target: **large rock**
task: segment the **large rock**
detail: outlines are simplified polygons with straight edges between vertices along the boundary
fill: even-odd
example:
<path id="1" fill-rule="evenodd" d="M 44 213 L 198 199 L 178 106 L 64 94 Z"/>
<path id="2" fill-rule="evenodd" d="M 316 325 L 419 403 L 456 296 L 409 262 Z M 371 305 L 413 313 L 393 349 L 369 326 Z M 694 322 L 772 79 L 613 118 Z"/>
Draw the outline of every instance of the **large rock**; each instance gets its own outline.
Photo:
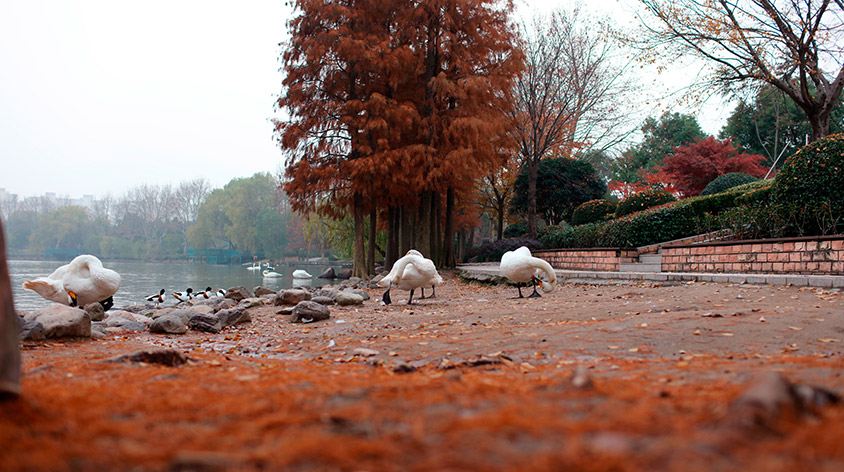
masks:
<path id="1" fill-rule="evenodd" d="M 364 298 L 359 295 L 350 291 L 343 291 L 339 292 L 335 298 L 335 302 L 340 306 L 360 305 L 364 302 Z"/>
<path id="2" fill-rule="evenodd" d="M 91 321 L 102 321 L 105 316 L 105 311 L 102 305 L 98 302 L 93 302 L 95 303 L 90 303 L 84 306 L 84 309 L 91 319 Z"/>
<path id="3" fill-rule="evenodd" d="M 258 298 L 252 297 L 254 298 L 249 298 L 245 299 L 238 303 L 238 307 L 246 309 L 264 305 L 267 299 L 262 298 Z"/>
<path id="4" fill-rule="evenodd" d="M 228 289 L 226 293 L 225 298 L 226 298 L 239 302 L 244 299 L 253 297 L 249 290 L 244 287 L 234 287 Z"/>
<path id="5" fill-rule="evenodd" d="M 108 315 L 102 323 L 105 328 L 117 328 L 130 331 L 143 331 L 152 323 L 152 319 L 143 315 L 121 310 L 114 311 L 110 311 Z"/>
<path id="6" fill-rule="evenodd" d="M 277 295 L 274 303 L 276 306 L 285 305 L 296 305 L 301 302 L 311 299 L 311 294 L 305 290 L 297 289 L 289 289 L 281 291 Z"/>
<path id="7" fill-rule="evenodd" d="M 311 301 L 327 306 L 332 305 L 336 304 L 333 298 L 325 296 L 316 296 L 311 299 Z"/>
<path id="8" fill-rule="evenodd" d="M 216 315 L 222 324 L 223 327 L 231 326 L 240 323 L 251 322 L 251 316 L 242 308 L 237 307 L 229 309 L 223 310 L 216 313 Z"/>
<path id="9" fill-rule="evenodd" d="M 326 269 L 320 274 L 317 277 L 321 279 L 333 279 L 337 278 L 337 275 L 333 267 L 329 267 Z"/>
<path id="10" fill-rule="evenodd" d="M 166 315 L 179 317 L 183 323 L 187 324 L 190 319 L 195 316 L 202 313 L 195 311 L 191 308 L 186 308 L 182 309 L 177 309 L 168 313 Z"/>
<path id="11" fill-rule="evenodd" d="M 253 290 L 255 297 L 261 297 L 265 295 L 277 294 L 275 293 L 277 292 L 273 290 L 262 286 L 258 286 L 253 289 Z"/>
<path id="12" fill-rule="evenodd" d="M 338 279 L 347 279 L 351 278 L 352 274 L 352 269 L 342 269 L 336 272 L 336 274 Z"/>
<path id="13" fill-rule="evenodd" d="M 151 333 L 176 334 L 183 334 L 187 332 L 187 320 L 184 320 L 176 314 L 170 313 L 157 318 L 151 323 L 149 328 Z"/>
<path id="14" fill-rule="evenodd" d="M 309 323 L 317 321 L 329 319 L 330 317 L 330 310 L 325 306 L 312 301 L 300 301 L 294 308 L 292 312 L 292 317 L 290 321 L 294 323 Z"/>
<path id="15" fill-rule="evenodd" d="M 348 289 L 345 291 L 358 295 L 365 301 L 370 299 L 370 296 L 367 291 L 359 289 Z"/>
<path id="16" fill-rule="evenodd" d="M 23 339 L 38 339 L 72 337 L 83 337 L 90 338 L 92 333 L 90 316 L 82 309 L 56 304 L 52 304 L 44 308 L 28 313 L 24 317 L 23 329 L 21 335 Z"/>
<path id="17" fill-rule="evenodd" d="M 336 296 L 339 291 L 335 287 L 326 286 L 328 287 L 323 287 L 319 289 L 314 292 L 314 297 L 327 297 L 333 300 Z"/>
<path id="18" fill-rule="evenodd" d="M 238 304 L 234 300 L 226 298 L 220 300 L 214 307 L 214 312 L 222 310 L 234 308 Z"/>
<path id="19" fill-rule="evenodd" d="M 223 327 L 222 323 L 216 314 L 198 314 L 189 320 L 188 325 L 192 330 L 214 333 L 219 333 Z"/>

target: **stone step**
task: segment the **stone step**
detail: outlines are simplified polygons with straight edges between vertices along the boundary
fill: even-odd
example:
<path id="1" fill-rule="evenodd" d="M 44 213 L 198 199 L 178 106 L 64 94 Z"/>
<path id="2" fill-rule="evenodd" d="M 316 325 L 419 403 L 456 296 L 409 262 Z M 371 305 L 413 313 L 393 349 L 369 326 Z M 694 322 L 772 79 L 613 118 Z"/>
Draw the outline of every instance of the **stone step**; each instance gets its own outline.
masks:
<path id="1" fill-rule="evenodd" d="M 661 264 L 662 255 L 658 254 L 640 254 L 639 257 L 639 262 L 645 264 Z"/>
<path id="2" fill-rule="evenodd" d="M 620 272 L 635 272 L 656 273 L 661 272 L 661 264 L 656 264 L 635 263 L 631 264 L 620 264 Z"/>

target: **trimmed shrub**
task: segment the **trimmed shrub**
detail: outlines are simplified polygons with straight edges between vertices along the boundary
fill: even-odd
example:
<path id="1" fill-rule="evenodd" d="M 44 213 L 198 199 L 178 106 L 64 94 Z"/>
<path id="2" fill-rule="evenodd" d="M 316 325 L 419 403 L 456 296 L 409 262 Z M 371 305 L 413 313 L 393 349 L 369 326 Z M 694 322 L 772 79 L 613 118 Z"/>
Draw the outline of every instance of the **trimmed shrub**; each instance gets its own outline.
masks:
<path id="1" fill-rule="evenodd" d="M 833 209 L 844 209 L 844 149 L 844 134 L 834 134 L 818 140 L 803 147 L 796 153 L 787 159 L 781 171 L 777 176 L 773 188 L 772 201 L 781 204 L 790 204 L 815 205 L 828 204 Z"/>
<path id="2" fill-rule="evenodd" d="M 522 246 L 526 246 L 532 251 L 543 247 L 539 241 L 527 238 L 510 238 L 508 239 L 502 239 L 498 241 L 486 243 L 471 249 L 467 255 L 467 259 L 471 262 L 481 262 L 500 261 L 501 256 L 506 252 L 514 250 Z"/>
<path id="3" fill-rule="evenodd" d="M 629 197 L 619 203 L 615 212 L 615 217 L 620 217 L 656 206 L 675 201 L 677 200 L 672 194 L 666 191 L 657 189 L 653 189 Z"/>
<path id="4" fill-rule="evenodd" d="M 607 220 L 612 217 L 616 209 L 616 203 L 605 199 L 597 199 L 585 202 L 575 208 L 572 215 L 572 225 L 579 225 Z"/>
<path id="5" fill-rule="evenodd" d="M 527 223 L 523 222 L 511 224 L 504 229 L 503 234 L 503 238 L 512 238 L 524 236 L 528 233 L 528 227 Z"/>
<path id="6" fill-rule="evenodd" d="M 734 172 L 718 176 L 713 181 L 709 182 L 701 193 L 702 196 L 717 194 L 738 186 L 741 185 L 757 181 L 758 179 L 748 174 L 738 172 Z"/>

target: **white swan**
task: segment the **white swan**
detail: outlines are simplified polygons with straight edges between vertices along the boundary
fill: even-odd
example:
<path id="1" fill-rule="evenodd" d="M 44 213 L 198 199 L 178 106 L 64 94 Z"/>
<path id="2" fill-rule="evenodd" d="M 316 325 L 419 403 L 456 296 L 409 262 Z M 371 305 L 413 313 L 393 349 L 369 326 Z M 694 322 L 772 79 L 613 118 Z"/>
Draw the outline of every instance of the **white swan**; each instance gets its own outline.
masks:
<path id="1" fill-rule="evenodd" d="M 306 271 L 304 270 L 298 269 L 294 271 L 293 270 L 292 277 L 295 279 L 310 279 L 314 277 Z"/>
<path id="2" fill-rule="evenodd" d="M 100 302 L 106 310 L 113 306 L 113 296 L 120 286 L 121 278 L 117 272 L 104 268 L 102 262 L 93 255 L 80 255 L 73 259 L 70 263 L 60 267 L 47 277 L 41 277 L 23 282 L 23 288 L 34 291 L 46 299 L 70 306 L 84 306 L 90 303 Z"/>
<path id="3" fill-rule="evenodd" d="M 278 278 L 283 277 L 283 274 L 273 271 L 267 270 L 263 270 L 262 274 L 264 278 Z"/>
<path id="4" fill-rule="evenodd" d="M 519 294 L 519 298 L 523 298 L 520 284 L 531 283 L 534 289 L 529 298 L 541 297 L 536 289 L 537 283 L 544 292 L 552 291 L 557 281 L 556 274 L 550 264 L 543 260 L 532 256 L 530 251 L 527 247 L 523 246 L 513 251 L 508 251 L 502 256 L 500 264 L 500 271 L 501 275 L 516 283 Z"/>
<path id="5" fill-rule="evenodd" d="M 253 262 L 252 266 L 246 268 L 247 270 L 252 271 L 257 271 L 262 269 L 262 265 L 261 264 L 257 264 Z"/>
<path id="6" fill-rule="evenodd" d="M 388 288 L 381 300 L 386 304 L 391 304 L 390 289 L 394 287 L 404 290 L 410 290 L 408 304 L 412 303 L 413 294 L 415 289 L 419 288 L 423 289 L 423 299 L 424 297 L 424 288 L 429 286 L 433 289 L 436 285 L 440 285 L 444 281 L 437 271 L 435 265 L 431 260 L 426 258 L 418 251 L 411 249 L 407 254 L 395 262 L 390 272 L 378 282 L 379 286 Z"/>

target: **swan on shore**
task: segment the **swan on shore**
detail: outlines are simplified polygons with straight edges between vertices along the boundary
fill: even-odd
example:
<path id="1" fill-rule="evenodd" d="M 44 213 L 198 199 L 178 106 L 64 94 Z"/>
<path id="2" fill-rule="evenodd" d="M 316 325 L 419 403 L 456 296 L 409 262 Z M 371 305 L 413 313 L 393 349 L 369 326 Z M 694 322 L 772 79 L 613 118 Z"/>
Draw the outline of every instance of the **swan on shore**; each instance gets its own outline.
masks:
<path id="1" fill-rule="evenodd" d="M 310 279 L 314 277 L 311 274 L 306 271 L 301 269 L 296 269 L 298 270 L 293 271 L 292 276 L 295 279 Z"/>
<path id="2" fill-rule="evenodd" d="M 45 299 L 66 305 L 83 307 L 90 303 L 99 302 L 106 311 L 113 306 L 113 296 L 119 288 L 121 281 L 121 276 L 115 271 L 104 268 L 102 263 L 97 257 L 90 255 L 79 255 L 69 263 L 58 268 L 47 277 L 41 277 L 23 282 L 23 288 L 34 291 Z"/>
<path id="3" fill-rule="evenodd" d="M 549 263 L 539 258 L 532 256 L 529 248 L 523 246 L 513 251 L 505 252 L 501 259 L 500 266 L 500 274 L 517 284 L 519 296 L 516 298 L 525 298 L 521 292 L 521 284 L 531 283 L 533 286 L 533 293 L 527 297 L 532 298 L 541 297 L 536 288 L 538 284 L 544 292 L 552 291 L 557 281 L 556 274 Z"/>
<path id="4" fill-rule="evenodd" d="M 443 280 L 436 270 L 435 264 L 431 260 L 426 258 L 418 251 L 411 249 L 407 254 L 395 262 L 390 272 L 378 282 L 379 286 L 388 288 L 382 297 L 383 304 L 391 304 L 390 290 L 394 287 L 403 290 L 409 290 L 410 294 L 407 304 L 412 304 L 414 290 L 420 287 L 424 291 L 424 287 L 434 287 L 441 284 Z"/>

